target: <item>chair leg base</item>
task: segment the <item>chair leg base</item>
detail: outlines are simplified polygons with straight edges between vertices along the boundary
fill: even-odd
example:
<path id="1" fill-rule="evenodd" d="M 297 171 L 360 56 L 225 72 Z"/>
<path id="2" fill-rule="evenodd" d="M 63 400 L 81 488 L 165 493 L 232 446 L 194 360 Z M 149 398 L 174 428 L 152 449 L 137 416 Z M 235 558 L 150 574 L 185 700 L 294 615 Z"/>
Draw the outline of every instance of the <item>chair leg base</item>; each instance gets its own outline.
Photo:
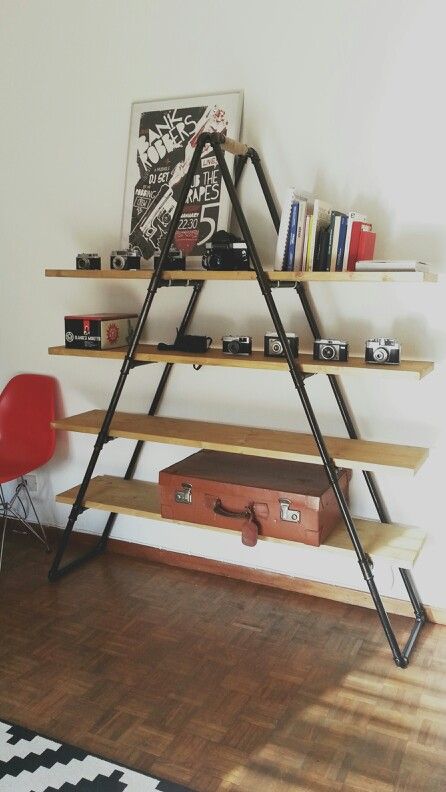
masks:
<path id="1" fill-rule="evenodd" d="M 33 502 L 30 495 L 26 480 L 22 477 L 18 485 L 12 498 L 9 502 L 6 500 L 1 484 L 0 487 L 0 517 L 3 517 L 3 521 L 0 552 L 0 571 L 2 565 L 5 537 L 8 520 L 13 519 L 18 521 L 27 531 L 23 531 L 32 534 L 38 541 L 44 545 L 47 553 L 52 552 L 48 542 L 45 530 L 39 518 Z M 16 510 L 15 506 L 17 501 L 23 506 L 20 495 L 25 492 L 31 508 L 36 520 L 36 524 L 32 524 Z"/>

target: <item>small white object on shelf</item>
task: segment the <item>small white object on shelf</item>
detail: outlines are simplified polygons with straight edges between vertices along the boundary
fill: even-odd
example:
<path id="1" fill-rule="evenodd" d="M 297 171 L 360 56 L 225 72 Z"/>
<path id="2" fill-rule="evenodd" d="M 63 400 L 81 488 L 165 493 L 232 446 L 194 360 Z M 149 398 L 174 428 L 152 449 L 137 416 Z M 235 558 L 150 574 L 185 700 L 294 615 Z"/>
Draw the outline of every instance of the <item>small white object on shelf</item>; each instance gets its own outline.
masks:
<path id="1" fill-rule="evenodd" d="M 356 262 L 355 269 L 357 272 L 380 271 L 393 271 L 424 272 L 428 272 L 428 264 L 420 261 L 412 260 L 365 260 Z"/>

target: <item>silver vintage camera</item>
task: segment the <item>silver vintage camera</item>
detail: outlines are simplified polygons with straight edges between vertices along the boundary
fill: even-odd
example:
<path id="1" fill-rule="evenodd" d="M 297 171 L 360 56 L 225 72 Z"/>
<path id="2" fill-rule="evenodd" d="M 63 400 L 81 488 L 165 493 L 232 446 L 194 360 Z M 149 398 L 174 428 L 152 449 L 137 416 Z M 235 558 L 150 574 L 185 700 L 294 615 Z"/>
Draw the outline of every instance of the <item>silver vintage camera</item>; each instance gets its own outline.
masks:
<path id="1" fill-rule="evenodd" d="M 317 339 L 314 341 L 313 354 L 313 360 L 334 361 L 347 361 L 349 348 L 348 342 L 339 340 L 327 339 Z"/>
<path id="2" fill-rule="evenodd" d="M 265 334 L 264 339 L 264 355 L 270 357 L 284 357 L 285 355 L 282 344 L 276 332 L 271 331 Z M 287 339 L 288 339 L 293 357 L 298 357 L 298 338 L 295 333 L 286 333 Z"/>
<path id="3" fill-rule="evenodd" d="M 123 270 L 140 269 L 141 254 L 139 250 L 127 249 L 123 250 L 116 250 L 111 252 L 110 259 L 110 268 L 116 270 Z"/>
<path id="4" fill-rule="evenodd" d="M 101 257 L 96 253 L 79 253 L 76 257 L 76 269 L 81 270 L 101 270 Z"/>
<path id="5" fill-rule="evenodd" d="M 224 354 L 241 355 L 250 355 L 252 352 L 252 338 L 247 336 L 224 336 L 222 339 L 222 349 Z"/>
<path id="6" fill-rule="evenodd" d="M 365 361 L 369 363 L 382 364 L 399 364 L 400 360 L 401 346 L 397 340 L 385 338 L 375 338 L 366 341 L 365 350 Z"/>

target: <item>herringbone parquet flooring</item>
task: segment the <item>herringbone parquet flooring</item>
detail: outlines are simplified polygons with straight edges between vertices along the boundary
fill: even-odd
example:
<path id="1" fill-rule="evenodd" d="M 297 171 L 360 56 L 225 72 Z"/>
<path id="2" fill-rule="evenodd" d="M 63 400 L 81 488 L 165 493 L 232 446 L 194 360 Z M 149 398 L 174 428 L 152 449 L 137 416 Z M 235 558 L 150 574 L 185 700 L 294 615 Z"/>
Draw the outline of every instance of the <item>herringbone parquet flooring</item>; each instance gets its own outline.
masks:
<path id="1" fill-rule="evenodd" d="M 427 625 L 408 670 L 402 671 L 394 667 L 375 612 L 273 589 L 111 555 L 98 559 L 55 585 L 45 581 L 50 558 L 27 537 L 9 536 L 0 581 L 0 716 L 132 766 L 183 783 L 201 792 L 443 792 L 446 787 L 446 628 Z M 392 618 L 402 636 L 408 633 L 409 622 L 401 616 Z"/>

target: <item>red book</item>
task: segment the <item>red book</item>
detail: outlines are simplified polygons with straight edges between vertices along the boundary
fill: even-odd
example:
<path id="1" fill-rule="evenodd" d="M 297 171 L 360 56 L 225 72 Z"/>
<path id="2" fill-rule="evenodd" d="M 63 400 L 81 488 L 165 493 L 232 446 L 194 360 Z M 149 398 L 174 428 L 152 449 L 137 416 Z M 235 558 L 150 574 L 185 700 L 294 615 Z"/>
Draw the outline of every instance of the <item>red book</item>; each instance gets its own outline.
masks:
<path id="1" fill-rule="evenodd" d="M 376 233 L 369 230 L 361 230 L 359 238 L 357 257 L 355 263 L 356 267 L 356 261 L 373 260 L 374 251 L 375 245 Z"/>
<path id="2" fill-rule="evenodd" d="M 372 225 L 368 223 L 364 223 L 360 221 L 355 221 L 352 225 L 349 250 L 348 252 L 347 267 L 347 271 L 354 271 L 356 261 L 361 259 L 358 258 L 358 248 L 361 231 L 371 231 Z"/>

